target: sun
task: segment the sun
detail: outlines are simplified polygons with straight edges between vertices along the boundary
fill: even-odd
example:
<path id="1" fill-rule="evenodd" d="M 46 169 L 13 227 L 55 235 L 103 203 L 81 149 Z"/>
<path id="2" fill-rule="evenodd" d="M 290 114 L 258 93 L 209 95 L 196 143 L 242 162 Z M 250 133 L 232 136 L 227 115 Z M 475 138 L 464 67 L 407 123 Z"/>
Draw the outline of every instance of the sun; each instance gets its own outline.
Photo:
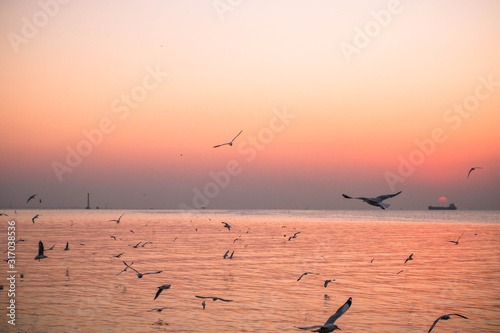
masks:
<path id="1" fill-rule="evenodd" d="M 442 202 L 446 202 L 447 200 L 447 198 L 443 196 L 439 198 L 439 201 Z"/>

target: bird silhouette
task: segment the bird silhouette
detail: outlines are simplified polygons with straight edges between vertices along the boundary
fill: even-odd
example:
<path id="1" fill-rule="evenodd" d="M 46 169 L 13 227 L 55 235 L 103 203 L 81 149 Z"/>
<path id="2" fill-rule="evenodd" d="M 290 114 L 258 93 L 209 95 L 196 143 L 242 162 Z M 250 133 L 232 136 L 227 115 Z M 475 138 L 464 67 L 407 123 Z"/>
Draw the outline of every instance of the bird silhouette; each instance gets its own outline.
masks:
<path id="1" fill-rule="evenodd" d="M 303 276 L 310 274 L 314 274 L 318 275 L 318 273 L 306 272 L 304 273 L 296 280 L 299 281 L 301 280 Z"/>
<path id="2" fill-rule="evenodd" d="M 221 144 L 214 146 L 212 147 L 215 148 L 226 145 L 232 146 L 233 145 L 233 141 L 242 133 L 242 129 L 231 141 L 227 143 Z"/>
<path id="3" fill-rule="evenodd" d="M 39 260 L 45 258 L 47 258 L 48 257 L 44 255 L 44 246 L 42 242 L 43 241 L 39 241 L 38 251 L 38 255 L 36 256 L 35 256 L 34 260 Z"/>
<path id="4" fill-rule="evenodd" d="M 462 235 L 456 240 L 458 241 L 449 241 L 447 242 L 451 242 L 455 244 L 456 245 L 460 244 L 459 243 L 460 238 L 462 237 L 464 233 L 462 233 Z"/>
<path id="5" fill-rule="evenodd" d="M 476 170 L 477 169 L 482 169 L 482 167 L 472 167 L 469 171 L 467 177 L 468 179 L 472 171 Z"/>
<path id="6" fill-rule="evenodd" d="M 373 198 L 361 197 L 351 197 L 345 194 L 342 194 L 343 197 L 349 199 L 358 199 L 369 204 L 373 206 L 380 207 L 381 209 L 385 209 L 389 207 L 390 205 L 386 203 L 383 203 L 384 200 L 391 198 L 400 194 L 403 191 L 399 191 L 398 193 L 393 194 L 381 195 L 377 197 Z"/>
<path id="7" fill-rule="evenodd" d="M 406 263 L 408 261 L 413 260 L 413 256 L 412 258 L 413 254 L 413 253 L 407 258 L 406 259 L 404 263 Z"/>
<path id="8" fill-rule="evenodd" d="M 430 328 L 428 332 L 428 333 L 432 331 L 432 330 L 435 326 L 440 320 L 449 320 L 452 315 L 458 316 L 463 318 L 468 319 L 468 318 L 460 314 L 448 314 L 441 316 L 435 320 L 431 327 Z"/>
<path id="9" fill-rule="evenodd" d="M 27 203 L 31 200 L 35 198 L 37 194 L 33 194 L 35 195 L 31 195 L 27 200 L 26 203 Z"/>
<path id="10" fill-rule="evenodd" d="M 338 326 L 334 324 L 336 320 L 342 316 L 350 307 L 352 303 L 352 298 L 350 297 L 345 304 L 340 307 L 336 312 L 336 313 L 329 318 L 323 325 L 318 325 L 305 327 L 295 326 L 297 328 L 304 330 L 310 330 L 313 332 L 326 333 L 331 332 L 335 330 L 341 330 Z"/>
<path id="11" fill-rule="evenodd" d="M 120 223 L 121 218 L 124 214 L 124 213 L 117 219 L 108 220 L 110 221 L 118 223 Z"/>
<path id="12" fill-rule="evenodd" d="M 167 284 L 157 287 L 158 289 L 157 293 L 155 295 L 154 299 L 155 301 L 162 292 L 164 290 L 170 289 L 171 285 L 170 284 Z"/>

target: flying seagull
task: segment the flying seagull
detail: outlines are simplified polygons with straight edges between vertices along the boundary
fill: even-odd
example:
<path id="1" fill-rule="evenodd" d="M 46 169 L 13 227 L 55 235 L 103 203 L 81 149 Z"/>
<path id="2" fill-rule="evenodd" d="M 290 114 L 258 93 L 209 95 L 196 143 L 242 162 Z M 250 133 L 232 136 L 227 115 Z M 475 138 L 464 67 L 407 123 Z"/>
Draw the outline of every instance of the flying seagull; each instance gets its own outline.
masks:
<path id="1" fill-rule="evenodd" d="M 165 290 L 170 289 L 171 285 L 170 284 L 167 284 L 163 285 L 158 287 L 157 286 L 158 290 L 154 298 L 154 300 L 160 295 L 163 290 Z"/>
<path id="2" fill-rule="evenodd" d="M 69 242 L 67 242 L 66 246 L 64 250 L 64 251 L 68 251 L 69 249 Z"/>
<path id="3" fill-rule="evenodd" d="M 0 216 L 8 216 L 8 215 L 4 213 L 0 213 Z"/>
<path id="4" fill-rule="evenodd" d="M 399 193 L 385 195 L 381 195 L 377 197 L 373 198 L 359 197 L 355 197 L 355 198 L 342 194 L 343 197 L 349 199 L 359 199 L 373 206 L 376 206 L 382 208 L 380 209 L 385 209 L 389 207 L 390 205 L 382 202 L 385 200 L 391 198 L 401 193 L 402 191 L 397 192 Z"/>
<path id="5" fill-rule="evenodd" d="M 27 203 L 31 200 L 35 198 L 37 194 L 33 194 L 35 195 L 31 195 L 27 200 L 26 203 Z"/>
<path id="6" fill-rule="evenodd" d="M 138 277 L 138 278 L 142 278 L 144 275 L 153 274 L 158 274 L 162 272 L 162 271 L 151 272 L 141 273 L 136 270 L 132 267 L 128 265 L 125 261 L 122 261 L 126 266 L 136 272 L 136 273 Z"/>
<path id="7" fill-rule="evenodd" d="M 337 329 L 341 330 L 340 329 L 337 325 L 334 325 L 334 322 L 346 312 L 350 307 L 352 303 L 352 298 L 350 297 L 345 304 L 338 309 L 336 313 L 329 318 L 324 325 L 320 325 L 304 327 L 294 326 L 297 328 L 305 330 L 310 330 L 313 332 L 326 333 L 331 332 Z"/>
<path id="8" fill-rule="evenodd" d="M 119 218 L 115 220 L 116 219 L 114 219 L 108 221 L 112 221 L 117 223 L 121 223 L 120 222 L 121 217 L 125 214 L 123 213 Z"/>
<path id="9" fill-rule="evenodd" d="M 458 314 L 448 314 L 441 316 L 435 320 L 431 327 L 430 328 L 428 332 L 428 333 L 431 332 L 434 327 L 438 322 L 440 320 L 449 320 L 450 318 L 450 316 L 455 315 L 463 318 L 468 319 L 468 318 L 462 315 Z"/>
<path id="10" fill-rule="evenodd" d="M 233 145 L 233 141 L 241 134 L 242 130 L 228 143 L 226 143 L 214 146 L 213 148 L 215 148 L 226 145 L 232 146 Z"/>
<path id="11" fill-rule="evenodd" d="M 460 238 L 462 237 L 464 233 L 462 233 L 462 235 L 456 240 L 458 241 L 447 241 L 450 242 L 455 243 L 455 245 L 458 245 L 459 243 Z"/>
<path id="12" fill-rule="evenodd" d="M 132 266 L 134 262 L 132 261 L 130 265 L 126 265 L 128 266 L 126 267 L 119 273 L 116 275 L 119 275 L 124 272 L 129 268 L 132 268 L 129 266 Z"/>
<path id="13" fill-rule="evenodd" d="M 39 260 L 45 258 L 47 258 L 48 257 L 44 255 L 44 247 L 42 241 L 39 241 L 38 250 L 38 255 L 33 259 L 35 260 Z"/>
<path id="14" fill-rule="evenodd" d="M 120 253 L 117 255 L 112 256 L 112 257 L 119 258 L 125 253 L 123 252 L 121 253 Z"/>
<path id="15" fill-rule="evenodd" d="M 201 296 L 195 295 L 195 297 L 203 299 L 212 299 L 214 301 L 221 300 L 219 301 L 227 302 L 231 302 L 234 300 L 230 300 L 217 297 L 205 296 Z"/>
<path id="16" fill-rule="evenodd" d="M 302 233 L 301 232 L 297 232 L 295 233 L 294 234 L 294 235 L 289 237 L 288 240 L 289 242 L 292 238 L 296 238 L 298 234 Z"/>
<path id="17" fill-rule="evenodd" d="M 155 308 L 147 311 L 150 312 L 154 311 L 161 312 L 163 310 L 169 308 L 167 307 L 162 307 L 158 308 Z"/>
<path id="18" fill-rule="evenodd" d="M 470 175 L 470 174 L 473 170 L 480 169 L 482 169 L 482 167 L 472 167 L 469 171 L 467 177 L 468 179 Z"/>
<path id="19" fill-rule="evenodd" d="M 300 281 L 303 276 L 310 274 L 314 274 L 318 275 L 318 273 L 306 272 L 302 274 L 297 280 L 298 281 Z"/>
<path id="20" fill-rule="evenodd" d="M 35 221 L 34 220 L 39 217 L 39 214 L 37 214 L 32 218 L 32 222 L 35 223 Z"/>
<path id="21" fill-rule="evenodd" d="M 324 284 L 325 289 L 331 281 L 332 282 L 336 280 L 334 279 L 328 279 L 330 280 L 326 280 L 325 279 Z"/>
<path id="22" fill-rule="evenodd" d="M 228 229 L 230 232 L 231 225 L 229 225 L 229 224 L 225 222 L 220 222 L 225 225 L 223 226 Z"/>
<path id="23" fill-rule="evenodd" d="M 413 259 L 412 255 L 413 257 L 413 253 L 407 258 L 406 258 L 405 262 L 403 263 L 405 263 L 410 260 L 414 260 Z"/>

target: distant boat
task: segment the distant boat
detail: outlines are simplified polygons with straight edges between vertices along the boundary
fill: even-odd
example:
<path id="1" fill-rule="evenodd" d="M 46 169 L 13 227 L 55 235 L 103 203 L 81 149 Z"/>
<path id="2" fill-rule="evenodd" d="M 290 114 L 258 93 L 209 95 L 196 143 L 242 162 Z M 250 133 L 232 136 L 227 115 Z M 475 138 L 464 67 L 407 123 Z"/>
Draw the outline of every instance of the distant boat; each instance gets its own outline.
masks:
<path id="1" fill-rule="evenodd" d="M 436 206 L 428 206 L 428 210 L 456 210 L 457 208 L 452 202 L 448 207 Z"/>

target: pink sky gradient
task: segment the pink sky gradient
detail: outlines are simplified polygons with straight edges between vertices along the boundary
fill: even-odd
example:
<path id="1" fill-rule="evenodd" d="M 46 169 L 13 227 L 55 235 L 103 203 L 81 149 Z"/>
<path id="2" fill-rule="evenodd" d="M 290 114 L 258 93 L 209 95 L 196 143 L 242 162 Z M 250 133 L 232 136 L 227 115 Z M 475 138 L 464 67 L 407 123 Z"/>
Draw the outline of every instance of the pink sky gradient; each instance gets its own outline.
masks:
<path id="1" fill-rule="evenodd" d="M 375 196 L 402 190 L 401 196 L 391 199 L 392 209 L 424 209 L 443 195 L 463 209 L 500 209 L 500 52 L 500 1 L 437 1 L 318 1 L 313 5 L 305 1 L 243 1 L 220 17 L 212 1 L 128 1 L 92 2 L 47 0 L 36 2 L 3 2 L 0 6 L 0 76 L 2 128 L 0 182 L 0 207 L 82 207 L 89 191 L 94 205 L 125 208 L 179 208 L 180 203 L 192 206 L 196 189 L 201 190 L 233 160 L 241 167 L 207 204 L 208 208 L 291 208 L 348 209 L 369 208 L 359 202 L 343 200 L 341 194 Z M 68 147 L 75 150 L 89 140 L 83 133 L 99 129 L 103 121 L 108 123 L 107 130 L 74 167 L 67 164 Z M 379 24 L 365 47 L 356 46 L 356 32 Z M 408 175 L 400 175 L 401 159 L 409 161 L 418 156 L 425 156 Z M 26 36 L 26 23 L 44 18 L 48 18 L 32 36 Z M 37 192 L 44 198 L 43 205 L 25 205 L 26 197 Z M 473 111 L 453 112 L 454 105 L 476 101 Z M 342 42 L 358 48 L 359 52 L 347 58 L 341 49 Z M 232 147 L 211 148 L 232 138 L 243 129 Z M 124 101 L 125 95 L 142 97 L 133 108 Z M 417 143 L 433 141 L 432 152 L 423 152 Z M 54 169 L 54 162 L 72 169 L 58 176 Z M 286 122 L 276 118 L 276 109 L 291 115 Z M 473 166 L 483 166 L 467 179 L 467 172 Z M 443 131 L 438 143 L 432 137 L 435 130 Z M 400 177 L 391 184 L 388 174 Z M 374 18 L 384 16 L 386 21 L 380 24 Z M 386 16 L 392 5 L 398 11 Z M 22 43 L 13 43 L 13 38 L 24 38 Z"/>

